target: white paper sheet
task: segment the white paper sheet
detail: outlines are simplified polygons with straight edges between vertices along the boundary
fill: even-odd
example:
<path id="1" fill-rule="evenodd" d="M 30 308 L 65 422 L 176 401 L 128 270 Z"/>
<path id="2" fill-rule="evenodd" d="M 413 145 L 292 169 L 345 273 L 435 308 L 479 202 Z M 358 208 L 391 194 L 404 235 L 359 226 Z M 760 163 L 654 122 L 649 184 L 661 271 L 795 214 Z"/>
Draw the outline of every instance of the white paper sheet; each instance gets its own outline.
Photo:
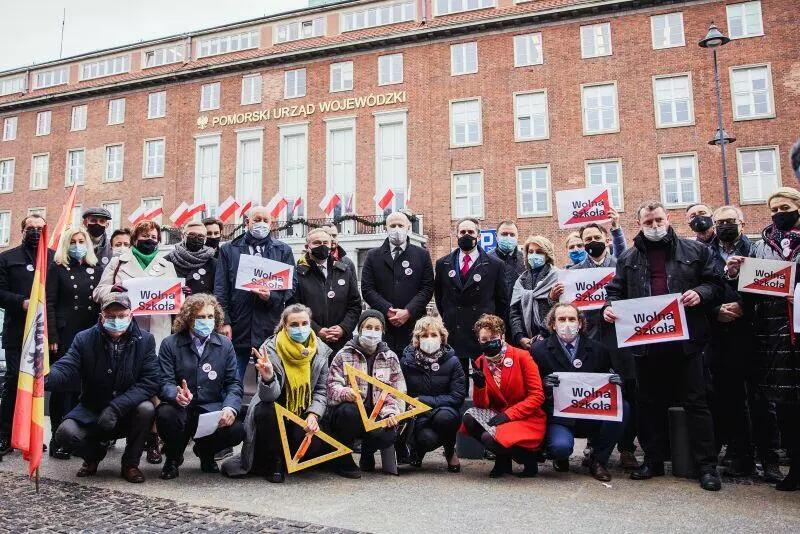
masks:
<path id="1" fill-rule="evenodd" d="M 195 439 L 203 438 L 212 434 L 217 430 L 222 411 L 215 411 L 202 414 L 199 416 L 197 428 L 194 438 Z"/>

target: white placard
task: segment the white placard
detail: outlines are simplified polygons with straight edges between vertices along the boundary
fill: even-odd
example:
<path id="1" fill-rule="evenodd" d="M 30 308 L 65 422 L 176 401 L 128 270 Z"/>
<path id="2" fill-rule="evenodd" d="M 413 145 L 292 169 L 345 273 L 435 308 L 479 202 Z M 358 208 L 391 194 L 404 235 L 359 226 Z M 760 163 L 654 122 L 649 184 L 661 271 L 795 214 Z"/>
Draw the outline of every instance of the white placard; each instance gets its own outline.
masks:
<path id="1" fill-rule="evenodd" d="M 579 269 L 575 268 L 557 271 L 558 282 L 563 283 L 565 288 L 558 302 L 574 304 L 578 309 L 586 311 L 602 308 L 606 302 L 606 294 L 605 287 L 613 278 L 616 271 L 614 268 L 595 268 Z"/>
<path id="2" fill-rule="evenodd" d="M 184 301 L 182 289 L 186 280 L 182 278 L 154 277 L 143 277 L 124 280 L 122 284 L 126 290 L 131 301 L 132 315 L 168 315 L 178 313 Z"/>
<path id="3" fill-rule="evenodd" d="M 199 439 L 211 435 L 218 429 L 219 423 L 221 416 L 222 410 L 199 414 L 197 429 L 193 439 Z"/>
<path id="4" fill-rule="evenodd" d="M 283 290 L 292 289 L 294 266 L 255 255 L 244 255 L 240 255 L 235 284 L 235 288 L 249 291 L 258 288 L 265 288 L 271 290 Z"/>
<path id="5" fill-rule="evenodd" d="M 625 347 L 690 339 L 686 321 L 685 310 L 681 300 L 681 294 L 663 295 L 616 301 L 612 302 L 612 309 L 617 318 L 615 325 L 618 347 Z"/>
<path id="6" fill-rule="evenodd" d="M 613 421 L 622 421 L 623 411 L 622 393 L 619 385 L 609 383 L 610 373 L 554 372 L 559 379 L 559 385 L 553 388 L 553 417 Z"/>
<path id="7" fill-rule="evenodd" d="M 796 285 L 794 293 L 793 312 L 793 329 L 795 333 L 800 333 L 800 285 Z"/>
<path id="8" fill-rule="evenodd" d="M 776 296 L 787 296 L 793 293 L 796 263 L 785 261 L 752 258 L 746 257 L 740 268 L 738 290 L 744 292 Z"/>
<path id="9" fill-rule="evenodd" d="M 556 192 L 556 202 L 559 224 L 559 228 L 566 228 L 579 227 L 591 222 L 602 223 L 610 220 L 609 213 L 611 207 L 608 190 L 602 187 L 594 186 L 580 189 L 565 190 Z"/>

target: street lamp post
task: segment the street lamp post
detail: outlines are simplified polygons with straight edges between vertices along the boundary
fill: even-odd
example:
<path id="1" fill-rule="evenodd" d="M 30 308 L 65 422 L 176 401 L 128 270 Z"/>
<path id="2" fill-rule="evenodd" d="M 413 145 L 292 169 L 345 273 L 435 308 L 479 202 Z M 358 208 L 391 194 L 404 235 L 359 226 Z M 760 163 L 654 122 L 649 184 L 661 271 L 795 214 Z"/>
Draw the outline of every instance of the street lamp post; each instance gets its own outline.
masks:
<path id="1" fill-rule="evenodd" d="M 721 33 L 713 22 L 709 28 L 707 35 L 699 42 L 699 46 L 703 48 L 711 48 L 713 55 L 714 79 L 715 83 L 717 112 L 717 129 L 715 137 L 708 144 L 721 146 L 721 154 L 723 195 L 725 205 L 730 204 L 728 177 L 726 159 L 726 145 L 735 141 L 735 137 L 726 133 L 723 126 L 721 95 L 721 90 L 718 64 L 717 53 L 717 48 L 730 42 L 730 38 Z"/>

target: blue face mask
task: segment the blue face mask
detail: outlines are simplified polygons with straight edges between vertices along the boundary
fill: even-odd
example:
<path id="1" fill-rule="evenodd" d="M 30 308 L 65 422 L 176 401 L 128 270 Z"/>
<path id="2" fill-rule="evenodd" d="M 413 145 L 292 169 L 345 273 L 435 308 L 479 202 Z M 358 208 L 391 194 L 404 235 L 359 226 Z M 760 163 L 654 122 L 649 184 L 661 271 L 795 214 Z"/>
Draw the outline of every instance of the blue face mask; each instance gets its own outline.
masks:
<path id="1" fill-rule="evenodd" d="M 108 332 L 113 333 L 121 333 L 127 330 L 130 325 L 131 321 L 131 317 L 121 317 L 119 318 L 104 318 L 103 322 L 103 326 Z"/>
<path id="2" fill-rule="evenodd" d="M 254 222 L 250 230 L 252 236 L 257 239 L 262 239 L 266 238 L 269 234 L 270 230 L 270 225 L 265 222 Z"/>
<path id="3" fill-rule="evenodd" d="M 87 253 L 87 248 L 85 244 L 71 244 L 68 249 L 68 253 L 71 258 L 77 261 L 81 261 L 85 257 Z"/>
<path id="4" fill-rule="evenodd" d="M 305 343 L 309 337 L 311 332 L 311 328 L 309 324 L 304 326 L 292 327 L 288 327 L 288 333 L 290 338 L 294 341 L 298 343 Z"/>
<path id="5" fill-rule="evenodd" d="M 202 338 L 207 338 L 214 329 L 215 323 L 215 318 L 195 318 L 193 326 L 193 330 L 196 335 Z"/>
<path id="6" fill-rule="evenodd" d="M 575 249 L 569 252 L 569 256 L 574 265 L 582 262 L 587 258 L 587 253 L 585 249 Z"/>
<path id="7" fill-rule="evenodd" d="M 540 268 L 540 267 L 544 266 L 545 262 L 545 257 L 543 254 L 533 253 L 529 253 L 528 256 L 528 262 L 530 266 L 534 269 Z"/>
<path id="8" fill-rule="evenodd" d="M 518 242 L 517 237 L 503 236 L 498 237 L 498 243 L 497 245 L 500 250 L 505 253 L 508 254 L 512 252 L 517 248 Z"/>

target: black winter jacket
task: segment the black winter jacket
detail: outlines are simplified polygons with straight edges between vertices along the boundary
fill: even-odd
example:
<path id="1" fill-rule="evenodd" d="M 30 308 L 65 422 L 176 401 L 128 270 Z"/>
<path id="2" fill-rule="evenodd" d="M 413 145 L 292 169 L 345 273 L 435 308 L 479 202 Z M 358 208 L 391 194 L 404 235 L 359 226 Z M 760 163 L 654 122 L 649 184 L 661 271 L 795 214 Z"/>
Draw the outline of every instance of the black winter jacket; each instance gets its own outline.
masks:
<path id="1" fill-rule="evenodd" d="M 441 357 L 429 368 L 423 367 L 417 361 L 414 355 L 415 349 L 410 345 L 404 349 L 400 363 L 406 382 L 407 391 L 410 396 L 415 397 L 432 408 L 449 407 L 459 411 L 466 397 L 467 391 L 466 380 L 461 365 L 452 348 L 448 346 L 443 347 Z"/>

